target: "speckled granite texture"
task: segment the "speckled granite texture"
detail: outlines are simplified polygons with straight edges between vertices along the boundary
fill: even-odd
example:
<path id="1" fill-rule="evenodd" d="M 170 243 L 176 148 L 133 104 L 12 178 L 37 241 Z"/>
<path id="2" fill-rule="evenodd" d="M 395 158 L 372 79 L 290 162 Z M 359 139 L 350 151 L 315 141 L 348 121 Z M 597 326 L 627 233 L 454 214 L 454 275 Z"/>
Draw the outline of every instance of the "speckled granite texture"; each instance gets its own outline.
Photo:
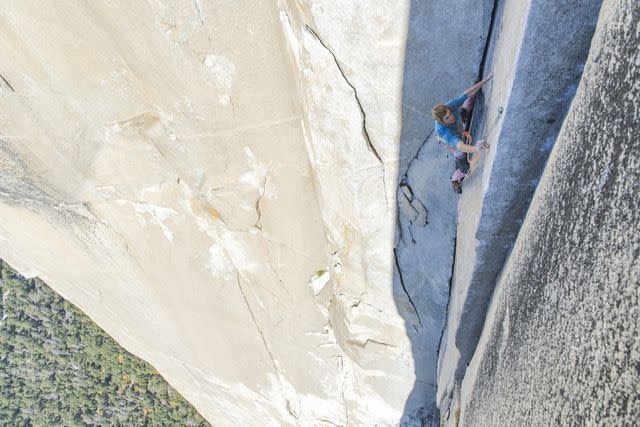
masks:
<path id="1" fill-rule="evenodd" d="M 529 425 L 636 425 L 640 417 L 640 346 L 638 330 L 640 323 L 638 306 L 640 267 L 640 249 L 638 197 L 639 168 L 636 154 L 640 146 L 637 136 L 640 129 L 640 3 L 630 0 L 604 1 L 583 78 L 512 254 L 501 277 L 478 348 L 463 383 L 460 425 L 476 426 Z"/>

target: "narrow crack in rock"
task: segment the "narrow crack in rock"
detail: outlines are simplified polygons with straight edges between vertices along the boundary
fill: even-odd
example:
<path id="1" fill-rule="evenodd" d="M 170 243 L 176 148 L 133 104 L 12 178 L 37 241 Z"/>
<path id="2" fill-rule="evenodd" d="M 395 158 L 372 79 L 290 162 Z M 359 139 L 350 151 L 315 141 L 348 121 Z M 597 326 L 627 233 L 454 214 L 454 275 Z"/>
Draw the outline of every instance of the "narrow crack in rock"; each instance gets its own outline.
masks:
<path id="1" fill-rule="evenodd" d="M 486 63 L 496 21 L 496 15 L 498 7 L 498 0 L 494 0 L 492 6 L 491 15 L 486 37 L 482 52 L 482 57 L 478 69 L 478 79 L 479 81 L 482 77 Z M 439 360 L 439 357 L 445 332 L 448 324 L 448 311 L 451 299 L 451 295 L 453 283 L 453 278 L 456 262 L 457 240 L 457 232 L 454 236 L 453 247 L 453 257 L 449 281 L 447 303 L 445 309 L 445 321 L 440 335 L 439 342 L 436 354 L 436 360 Z M 472 110 L 469 122 L 473 124 L 474 116 Z M 438 388 L 436 383 L 436 390 Z"/>
<path id="2" fill-rule="evenodd" d="M 420 214 L 419 213 L 415 206 L 412 203 L 415 199 L 413 191 L 411 187 L 406 181 L 402 181 L 400 184 L 400 188 L 405 198 L 408 202 L 411 207 L 418 216 Z M 423 206 L 424 208 L 424 205 L 420 202 Z M 411 219 L 410 222 L 412 222 Z"/>
<path id="3" fill-rule="evenodd" d="M 490 20 L 486 38 L 485 43 L 483 47 L 483 52 L 481 60 L 479 65 L 478 72 L 478 79 L 479 81 L 482 77 L 488 54 L 489 48 L 492 38 L 495 25 L 497 9 L 498 9 L 497 5 L 499 0 L 494 0 L 492 7 Z"/>
<path id="4" fill-rule="evenodd" d="M 410 219 L 410 223 L 408 228 L 409 234 L 411 238 L 412 243 L 415 244 L 417 243 L 413 234 L 412 228 L 413 224 L 413 223 Z"/>
<path id="5" fill-rule="evenodd" d="M 428 141 L 432 134 L 434 133 L 435 129 L 432 129 L 429 133 L 425 138 L 416 153 L 407 165 L 406 171 L 405 172 L 403 176 L 403 179 L 407 178 L 408 173 L 411 168 L 411 166 L 413 163 L 419 156 L 423 148 Z"/>
<path id="6" fill-rule="evenodd" d="M 418 213 L 412 203 L 414 199 L 419 202 L 425 210 L 425 212 L 429 212 L 424 204 L 419 198 L 415 197 L 414 193 L 408 181 L 408 174 L 410 169 L 413 162 L 418 158 L 421 151 L 434 131 L 433 129 L 423 141 L 422 144 L 408 164 L 405 173 L 400 181 L 399 188 L 402 192 L 405 197 L 416 213 Z M 405 189 L 409 191 L 408 195 Z"/>
<path id="7" fill-rule="evenodd" d="M 411 187 L 406 180 L 406 174 L 401 182 L 399 187 L 403 195 L 416 215 L 416 219 L 420 218 L 421 213 L 424 214 L 424 223 L 420 225 L 423 227 L 429 224 L 428 217 L 429 212 L 425 205 L 419 198 L 415 196 L 413 191 Z M 413 220 L 409 218 L 409 227 L 408 229 L 413 243 L 415 244 L 416 242 L 412 232 L 412 228 L 411 228 L 414 224 Z M 418 203 L 422 209 L 422 213 L 414 204 L 414 202 Z"/>
<path id="8" fill-rule="evenodd" d="M 439 342 L 436 354 L 436 360 L 438 360 L 440 352 L 445 331 L 447 327 L 448 313 L 449 306 L 451 298 L 451 293 L 453 281 L 453 277 L 455 265 L 456 252 L 457 248 L 457 235 L 455 235 L 453 245 L 453 258 L 450 277 L 449 280 L 447 303 L 445 307 L 445 321 L 440 335 Z"/>
<path id="9" fill-rule="evenodd" d="M 15 91 L 11 84 L 8 81 L 1 73 L 0 76 L 0 77 L 9 88 L 15 93 Z"/>
<path id="10" fill-rule="evenodd" d="M 401 271 L 398 259 L 397 250 L 397 248 L 394 248 L 393 253 L 394 251 L 394 256 L 396 267 L 398 271 L 399 276 L 401 285 L 409 301 L 413 308 L 417 318 L 420 326 L 424 327 L 422 323 L 417 309 L 411 297 L 408 292 L 404 282 L 403 276 Z"/>
<path id="11" fill-rule="evenodd" d="M 324 41 L 320 37 L 316 31 L 305 23 L 305 27 L 331 55 L 338 69 L 347 85 L 352 89 L 356 103 L 360 111 L 362 119 L 362 129 L 365 140 L 370 151 L 372 152 L 379 162 L 382 169 L 382 175 L 386 205 L 388 206 L 388 198 L 386 188 L 386 173 L 383 160 L 379 153 L 373 144 L 367 129 L 366 120 L 366 114 L 361 102 L 356 88 L 349 80 L 343 70 L 336 56 Z"/>
<path id="12" fill-rule="evenodd" d="M 425 138 L 413 157 L 409 162 L 398 187 L 416 214 L 416 215 L 420 215 L 412 202 L 414 198 L 413 190 L 408 183 L 408 174 L 414 161 L 418 158 L 422 150 L 429 139 L 434 132 L 433 128 Z M 397 222 L 400 238 L 400 239 L 406 247 L 406 242 L 404 239 L 404 233 L 400 217 L 400 208 L 397 211 Z M 428 225 L 428 211 L 423 202 L 419 199 L 415 198 L 422 206 L 425 211 L 425 225 Z M 408 229 L 413 244 L 417 243 L 413 235 L 411 228 L 413 221 L 409 220 L 410 224 Z M 410 198 L 405 191 L 405 187 L 410 193 Z"/>
<path id="13" fill-rule="evenodd" d="M 280 377 L 279 371 L 277 367 L 271 351 L 262 330 L 259 325 L 255 316 L 251 308 L 243 288 L 241 284 L 239 272 L 236 269 L 236 277 L 238 286 L 240 291 L 242 295 L 246 306 L 250 314 L 256 328 L 260 336 L 263 343 L 272 363 L 275 372 L 278 377 Z"/>
<path id="14" fill-rule="evenodd" d="M 368 132 L 366 124 L 366 114 L 363 108 L 356 89 L 346 76 L 336 56 L 329 48 L 319 36 L 315 30 L 308 25 L 305 25 L 306 28 L 332 56 L 339 71 L 347 84 L 352 90 L 354 92 L 354 96 L 362 117 L 362 128 L 365 139 L 369 148 L 382 165 L 383 161 L 377 150 L 373 145 Z"/>
<path id="15" fill-rule="evenodd" d="M 250 314 L 256 328 L 259 334 L 272 363 L 276 376 L 281 386 L 283 384 L 282 377 L 276 363 L 270 348 L 265 337 L 263 332 L 259 325 L 255 316 L 251 308 L 243 288 L 241 284 L 240 275 L 238 270 L 236 267 L 236 278 L 238 287 L 243 297 L 246 306 Z M 291 405 L 291 401 L 286 397 L 288 396 L 282 395 L 286 403 L 286 408 L 289 413 L 296 419 L 296 424 L 299 425 L 298 418 L 299 420 L 299 414 L 296 414 Z"/>
<path id="16" fill-rule="evenodd" d="M 396 215 L 396 219 L 397 225 L 399 232 L 400 241 L 406 246 L 406 243 L 404 239 L 404 235 L 401 221 L 400 216 L 400 209 L 397 209 Z"/>

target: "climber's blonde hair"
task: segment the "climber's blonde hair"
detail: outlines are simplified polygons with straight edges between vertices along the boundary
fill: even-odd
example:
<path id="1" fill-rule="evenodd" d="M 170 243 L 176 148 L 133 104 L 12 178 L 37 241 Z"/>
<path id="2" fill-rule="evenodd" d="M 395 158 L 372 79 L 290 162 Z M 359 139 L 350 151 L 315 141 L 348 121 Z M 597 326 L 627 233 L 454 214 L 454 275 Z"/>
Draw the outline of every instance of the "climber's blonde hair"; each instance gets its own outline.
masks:
<path id="1" fill-rule="evenodd" d="M 433 107 L 432 112 L 433 118 L 439 122 L 439 123 L 444 124 L 443 121 L 444 116 L 446 115 L 448 111 L 450 111 L 449 107 L 443 104 L 437 104 L 437 105 Z"/>

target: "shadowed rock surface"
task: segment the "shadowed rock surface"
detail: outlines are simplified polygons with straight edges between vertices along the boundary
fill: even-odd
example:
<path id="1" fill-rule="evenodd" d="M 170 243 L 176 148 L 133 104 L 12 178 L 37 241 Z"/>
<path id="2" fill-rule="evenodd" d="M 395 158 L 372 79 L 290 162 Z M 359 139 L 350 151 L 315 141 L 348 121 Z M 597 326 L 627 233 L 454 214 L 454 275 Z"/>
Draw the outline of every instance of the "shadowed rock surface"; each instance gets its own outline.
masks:
<path id="1" fill-rule="evenodd" d="M 438 375 L 438 404 L 444 407 L 462 378 L 475 350 L 499 273 L 516 238 L 543 170 L 579 82 L 597 20 L 601 0 L 571 1 L 538 0 L 534 1 L 499 2 L 493 38 L 486 68 L 495 70 L 497 77 L 478 106 L 476 126 L 472 130 L 477 139 L 489 134 L 487 139 L 492 147 L 481 159 L 476 170 L 467 181 L 458 208 L 458 222 L 455 261 L 446 327 L 439 356 Z"/>
<path id="2" fill-rule="evenodd" d="M 640 33 L 640 5 L 633 1 L 605 1 L 583 78 L 527 217 L 496 291 L 480 343 L 463 383 L 461 425 L 477 426 L 520 425 L 634 425 L 640 417 L 640 392 L 638 378 L 640 370 L 639 316 L 640 240 L 638 233 L 638 180 L 640 176 L 636 153 L 640 147 L 637 137 L 640 118 Z"/>

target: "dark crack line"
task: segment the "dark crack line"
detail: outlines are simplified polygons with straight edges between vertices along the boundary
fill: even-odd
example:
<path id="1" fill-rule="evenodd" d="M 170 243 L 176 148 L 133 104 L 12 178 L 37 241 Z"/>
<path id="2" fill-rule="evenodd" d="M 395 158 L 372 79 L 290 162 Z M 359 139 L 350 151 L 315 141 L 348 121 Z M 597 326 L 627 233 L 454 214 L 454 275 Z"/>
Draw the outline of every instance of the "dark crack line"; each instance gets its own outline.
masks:
<path id="1" fill-rule="evenodd" d="M 403 190 L 405 189 L 410 193 L 408 194 L 403 191 L 404 196 L 405 194 L 406 199 L 410 202 L 414 199 L 414 194 L 412 188 L 408 183 L 406 180 L 402 180 L 400 184 L 400 188 Z"/>
<path id="2" fill-rule="evenodd" d="M 448 311 L 451 298 L 451 294 L 453 282 L 453 277 L 455 266 L 457 246 L 457 233 L 454 238 L 453 247 L 453 255 L 451 271 L 449 282 L 447 302 L 445 309 L 445 319 L 443 327 L 440 335 L 439 342 L 436 353 L 436 360 L 440 359 L 439 358 L 440 352 L 445 331 L 447 329 L 448 319 Z"/>
<path id="3" fill-rule="evenodd" d="M 412 188 L 406 180 L 406 174 L 400 184 L 400 188 L 405 198 L 417 216 L 421 215 L 420 214 L 419 210 L 414 206 L 413 202 L 415 201 L 420 204 L 424 212 L 425 216 L 425 220 L 423 226 L 429 225 L 428 218 L 428 210 L 423 202 L 417 197 L 415 195 Z M 410 224 L 413 225 L 413 221 L 410 220 Z"/>
<path id="4" fill-rule="evenodd" d="M 413 223 L 414 222 L 410 221 L 410 224 L 408 228 L 409 234 L 411 238 L 412 243 L 415 245 L 417 243 L 413 234 L 412 229 Z"/>
<path id="5" fill-rule="evenodd" d="M 424 210 L 425 216 L 425 222 L 423 226 L 425 226 L 429 224 L 428 217 L 429 212 L 424 203 L 417 197 L 415 197 L 414 200 L 415 200 L 421 205 Z M 416 210 L 415 207 L 414 210 Z"/>
<path id="6" fill-rule="evenodd" d="M 401 190 L 408 189 L 406 190 L 410 193 L 408 194 L 404 191 L 402 191 L 403 194 L 405 198 L 417 216 L 418 215 L 420 214 L 413 204 L 413 201 L 416 200 L 426 209 L 422 203 L 415 197 L 413 191 L 411 187 L 406 181 L 402 181 L 400 185 Z"/>
<path id="7" fill-rule="evenodd" d="M 425 145 L 433 133 L 434 133 L 435 129 L 432 129 L 423 141 L 420 147 L 416 152 L 416 153 L 413 157 L 409 162 L 400 182 L 399 186 L 400 188 L 403 184 L 408 186 L 408 174 L 414 161 L 418 158 Z M 412 189 L 411 191 L 413 196 Z"/>
<path id="8" fill-rule="evenodd" d="M 419 156 L 423 148 L 433 133 L 434 133 L 435 129 L 432 129 L 423 141 L 420 147 L 416 152 L 416 153 L 413 157 L 409 162 L 407 166 L 407 168 L 404 175 L 403 174 L 403 179 L 407 179 L 407 175 L 413 163 Z"/>
<path id="9" fill-rule="evenodd" d="M 494 0 L 493 2 L 488 30 L 486 39 L 483 47 L 483 51 L 482 56 L 478 69 L 477 82 L 481 80 L 483 75 L 490 48 L 496 21 L 496 16 L 498 8 L 498 4 L 499 0 Z M 475 123 L 474 119 L 476 116 L 474 113 L 476 109 L 475 108 L 471 111 L 469 119 L 465 128 L 467 131 L 471 128 L 475 128 L 476 123 Z"/>
<path id="10" fill-rule="evenodd" d="M 236 277 L 238 286 L 250 315 L 259 334 L 263 343 L 272 363 L 275 372 L 278 377 L 280 377 L 279 371 L 275 363 L 275 361 L 262 330 L 259 325 L 253 312 L 251 308 L 241 283 L 239 274 L 236 269 Z"/>
<path id="11" fill-rule="evenodd" d="M 448 312 L 451 299 L 451 295 L 453 284 L 453 279 L 456 263 L 457 241 L 457 234 L 456 232 L 453 243 L 453 255 L 449 285 L 447 303 L 445 309 L 445 315 L 444 324 L 440 336 L 436 354 L 436 361 L 438 361 L 440 356 L 440 352 L 442 349 L 442 342 L 448 326 Z M 478 74 L 477 81 L 481 80 L 483 75 L 494 30 L 496 21 L 496 17 L 499 0 L 494 0 L 492 7 L 489 27 L 483 50 L 482 57 L 478 69 Z M 467 122 L 470 124 L 474 123 L 475 114 L 474 113 L 475 109 L 471 111 L 471 116 Z M 436 384 L 436 391 L 438 388 Z"/>
<path id="12" fill-rule="evenodd" d="M 383 160 L 379 153 L 373 144 L 368 131 L 366 122 L 367 122 L 366 114 L 359 97 L 357 90 L 347 77 L 336 56 L 320 37 L 316 31 L 307 24 L 305 24 L 305 27 L 318 41 L 331 55 L 338 69 L 347 85 L 352 89 L 356 103 L 360 111 L 362 119 L 362 130 L 367 146 L 377 159 L 381 165 L 383 174 L 382 177 L 384 188 L 385 199 L 387 208 L 389 206 L 386 188 L 386 173 Z"/>
<path id="13" fill-rule="evenodd" d="M 394 252 L 394 256 L 396 267 L 398 271 L 399 276 L 401 285 L 409 301 L 413 308 L 419 323 L 422 328 L 424 326 L 423 325 L 420 317 L 416 307 L 411 297 L 408 292 L 404 282 L 398 259 L 397 250 L 395 247 L 393 251 Z"/>
<path id="14" fill-rule="evenodd" d="M 0 73 L 0 78 L 2 78 L 2 79 L 5 83 L 14 93 L 16 92 L 15 90 L 5 77 L 1 74 Z"/>
<path id="15" fill-rule="evenodd" d="M 263 343 L 272 363 L 278 381 L 282 384 L 281 376 L 270 348 L 267 342 L 263 332 L 259 325 L 255 316 L 251 308 L 243 288 L 241 284 L 240 277 L 238 270 L 236 268 L 236 274 L 237 284 L 243 297 L 244 301 Z M 290 406 L 291 404 L 289 400 L 286 396 L 284 396 L 287 406 L 287 410 L 296 420 L 296 424 L 299 425 L 298 420 L 299 416 L 296 416 L 292 411 Z"/>
<path id="16" fill-rule="evenodd" d="M 497 4 L 499 0 L 494 0 L 492 7 L 490 21 L 486 39 L 480 64 L 479 63 L 478 74 L 477 80 L 480 81 L 484 72 L 485 67 L 489 49 L 493 35 L 495 25 L 497 9 L 498 9 Z"/>
<path id="17" fill-rule="evenodd" d="M 396 219 L 399 232 L 399 235 L 400 239 L 405 246 L 406 248 L 406 243 L 404 239 L 404 234 L 402 225 L 400 217 L 400 209 L 398 208 L 397 210 Z"/>
<path id="18" fill-rule="evenodd" d="M 366 114 L 363 108 L 356 89 L 346 76 L 337 58 L 330 48 L 329 48 L 319 36 L 315 30 L 308 25 L 305 25 L 306 28 L 332 56 L 337 67 L 348 86 L 353 90 L 355 99 L 362 116 L 362 128 L 367 144 L 369 148 L 382 165 L 383 161 L 377 150 L 373 145 L 366 126 Z"/>

